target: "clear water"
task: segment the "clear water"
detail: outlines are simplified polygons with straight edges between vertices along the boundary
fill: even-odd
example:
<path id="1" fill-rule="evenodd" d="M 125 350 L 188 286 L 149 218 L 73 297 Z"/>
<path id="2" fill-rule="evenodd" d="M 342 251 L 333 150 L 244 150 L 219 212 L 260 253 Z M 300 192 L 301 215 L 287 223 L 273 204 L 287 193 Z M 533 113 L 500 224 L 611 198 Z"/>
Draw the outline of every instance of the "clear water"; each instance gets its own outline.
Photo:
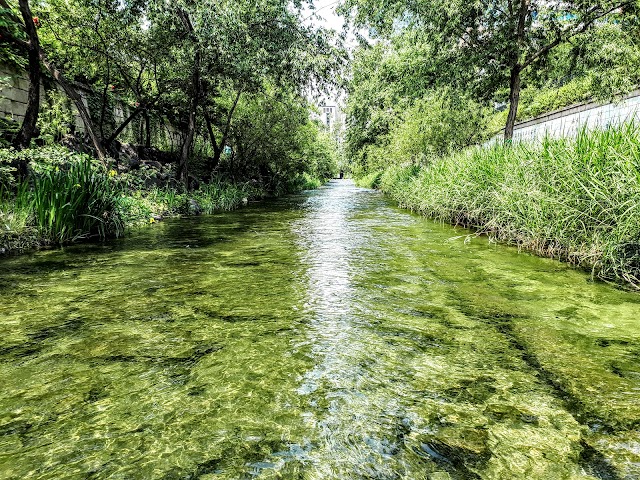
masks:
<path id="1" fill-rule="evenodd" d="M 5 259 L 0 264 L 0 478 L 25 479 L 640 479 L 640 295 L 590 281 L 588 276 L 556 262 L 520 253 L 404 212 L 377 193 L 337 181 L 317 191 L 217 216 L 169 221 L 119 241 Z"/>

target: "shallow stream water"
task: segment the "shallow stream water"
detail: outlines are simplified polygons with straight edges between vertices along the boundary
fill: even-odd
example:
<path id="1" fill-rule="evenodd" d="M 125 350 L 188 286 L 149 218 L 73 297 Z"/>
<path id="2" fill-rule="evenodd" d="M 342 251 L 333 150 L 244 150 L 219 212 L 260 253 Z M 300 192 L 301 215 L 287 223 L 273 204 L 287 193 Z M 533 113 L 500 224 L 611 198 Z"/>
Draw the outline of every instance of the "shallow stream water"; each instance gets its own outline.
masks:
<path id="1" fill-rule="evenodd" d="M 349 181 L 336 181 L 316 191 L 213 216 L 168 221 L 117 241 L 0 260 L 0 479 L 527 479 L 640 479 L 640 295 L 590 281 L 589 276 L 557 262 L 525 254 L 400 210 L 378 193 L 354 187 Z"/>

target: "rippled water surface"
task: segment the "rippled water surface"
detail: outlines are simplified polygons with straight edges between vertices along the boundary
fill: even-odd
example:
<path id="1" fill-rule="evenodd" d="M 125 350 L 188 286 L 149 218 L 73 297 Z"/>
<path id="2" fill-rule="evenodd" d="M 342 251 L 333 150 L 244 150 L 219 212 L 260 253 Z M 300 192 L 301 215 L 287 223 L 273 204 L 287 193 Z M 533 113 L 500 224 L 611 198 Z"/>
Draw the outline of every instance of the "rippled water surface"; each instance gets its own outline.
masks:
<path id="1" fill-rule="evenodd" d="M 76 247 L 0 261 L 0 479 L 26 479 L 640 479 L 640 296 L 590 281 L 588 276 L 556 262 L 520 253 L 404 212 L 378 194 L 338 180 L 317 191 L 211 217 L 169 221 L 112 244 Z"/>

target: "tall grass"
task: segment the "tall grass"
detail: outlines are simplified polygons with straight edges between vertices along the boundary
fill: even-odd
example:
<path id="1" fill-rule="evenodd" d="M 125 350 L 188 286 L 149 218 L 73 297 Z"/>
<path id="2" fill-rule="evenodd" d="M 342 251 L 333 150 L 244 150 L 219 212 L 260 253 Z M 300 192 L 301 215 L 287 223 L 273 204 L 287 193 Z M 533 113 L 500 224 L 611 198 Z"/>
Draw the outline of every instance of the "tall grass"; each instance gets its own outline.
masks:
<path id="1" fill-rule="evenodd" d="M 261 188 L 245 183 L 232 183 L 219 178 L 213 178 L 211 182 L 200 186 L 197 190 L 186 192 L 180 189 L 172 187 L 154 188 L 146 191 L 138 190 L 127 192 L 120 197 L 118 209 L 126 224 L 130 226 L 146 224 L 158 217 L 182 215 L 197 213 L 210 214 L 221 211 L 228 211 L 238 208 L 253 199 L 264 197 L 267 193 Z M 197 205 L 197 212 L 193 207 Z"/>
<path id="2" fill-rule="evenodd" d="M 640 288 L 640 130 L 637 124 L 627 124 L 604 131 L 582 132 L 574 139 L 547 139 L 538 144 L 498 145 L 487 148 L 478 147 L 438 160 L 425 167 L 391 167 L 380 178 L 380 188 L 395 198 L 401 205 L 433 218 L 476 229 L 500 240 L 589 269 L 599 278 L 622 280 Z"/>
<path id="3" fill-rule="evenodd" d="M 110 181 L 108 174 L 99 167 L 96 167 L 88 160 L 71 163 L 63 168 L 56 168 L 34 176 L 32 180 L 32 188 L 29 190 L 21 189 L 22 195 L 28 195 L 26 202 L 30 202 L 35 222 L 42 236 L 54 243 L 63 243 L 93 236 L 104 238 L 121 235 L 125 227 L 117 212 L 117 206 L 119 191 L 114 182 Z"/>
<path id="4" fill-rule="evenodd" d="M 25 200 L 28 200 L 26 195 L 19 190 L 25 190 L 29 186 L 26 183 L 18 188 L 18 196 L 15 192 L 0 185 L 0 250 L 8 250 L 24 248 L 35 244 L 37 235 L 32 225 L 32 218 L 30 206 Z"/>
<path id="5" fill-rule="evenodd" d="M 380 183 L 383 175 L 386 172 L 383 170 L 376 170 L 360 177 L 355 179 L 356 185 L 363 188 L 376 188 L 380 187 Z"/>
<path id="6" fill-rule="evenodd" d="M 247 202 L 249 198 L 255 197 L 257 192 L 247 184 L 236 184 L 222 181 L 221 179 L 213 179 L 210 183 L 202 185 L 199 190 L 194 191 L 192 197 L 198 203 L 201 208 L 203 213 L 210 214 L 216 211 L 227 211 L 232 210 Z"/>
<path id="7" fill-rule="evenodd" d="M 105 238 L 122 234 L 125 225 L 117 210 L 120 188 L 109 177 L 102 167 L 94 166 L 87 157 L 78 157 L 67 163 L 54 166 L 40 166 L 39 171 L 32 172 L 29 179 L 10 188 L 0 188 L 0 248 L 9 250 L 27 248 L 48 244 L 60 244 L 91 237 Z"/>

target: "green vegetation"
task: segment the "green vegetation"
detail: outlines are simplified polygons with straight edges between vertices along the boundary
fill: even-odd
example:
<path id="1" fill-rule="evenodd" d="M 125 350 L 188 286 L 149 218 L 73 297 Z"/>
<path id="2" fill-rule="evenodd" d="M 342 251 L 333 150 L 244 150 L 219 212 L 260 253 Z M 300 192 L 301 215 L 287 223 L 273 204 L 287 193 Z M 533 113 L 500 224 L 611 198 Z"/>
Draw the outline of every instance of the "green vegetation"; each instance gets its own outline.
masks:
<path id="1" fill-rule="evenodd" d="M 347 133 L 347 149 L 352 161 L 352 171 L 356 176 L 383 169 L 390 164 L 400 164 L 408 162 L 418 164 L 427 162 L 432 158 L 446 154 L 474 144 L 482 139 L 486 120 L 483 116 L 481 107 L 461 93 L 448 90 L 439 90 L 422 98 L 416 99 L 407 106 L 406 110 L 386 117 L 378 116 L 379 123 L 369 122 L 367 113 L 355 107 L 352 113 L 352 122 Z M 381 129 L 376 134 L 375 129 Z"/>
<path id="2" fill-rule="evenodd" d="M 0 248 L 7 250 L 43 244 L 58 244 L 85 238 L 102 238 L 121 235 L 127 226 L 150 222 L 155 218 L 175 214 L 204 213 L 235 208 L 252 199 L 320 186 L 337 171 L 336 143 L 319 121 L 312 120 L 313 105 L 306 99 L 310 85 L 320 93 L 332 87 L 346 57 L 339 37 L 329 30 L 305 24 L 305 5 L 284 0 L 265 1 L 137 2 L 50 1 L 45 3 L 20 0 L 13 4 L 0 0 L 0 53 L 10 66 L 28 71 L 29 87 L 26 113 L 20 124 L 0 118 L 0 165 L 1 219 Z M 12 79 L 2 77 L 0 84 L 11 90 Z"/>
<path id="3" fill-rule="evenodd" d="M 438 159 L 425 166 L 398 165 L 383 172 L 375 172 L 361 179 L 368 186 L 378 186 L 405 207 L 436 219 L 472 228 L 497 240 L 509 243 L 592 270 L 595 276 L 603 279 L 623 281 L 640 287 L 640 130 L 637 125 L 630 124 L 602 132 L 582 133 L 575 139 L 546 140 L 539 145 L 523 144 L 507 146 L 478 147 Z"/>
<path id="4" fill-rule="evenodd" d="M 87 155 L 74 153 L 60 146 L 28 149 L 20 151 L 0 150 L 0 249 L 4 252 L 49 245 L 57 245 L 89 238 L 103 239 L 120 236 L 129 228 L 156 222 L 168 216 L 206 214 L 238 208 L 249 201 L 275 194 L 281 194 L 320 186 L 333 174 L 335 167 L 330 143 L 314 143 L 315 152 L 309 152 L 309 163 L 300 163 L 303 172 L 288 172 L 288 183 L 279 185 L 277 190 L 270 189 L 271 185 L 254 181 L 232 182 L 222 176 L 213 177 L 195 189 L 188 191 L 175 182 L 169 170 L 166 183 L 146 187 L 148 180 L 158 178 L 158 172 L 149 167 L 118 175 L 115 168 L 109 169 Z M 14 164 L 26 164 L 29 173 L 24 180 L 16 180 Z"/>
<path id="5" fill-rule="evenodd" d="M 561 6 L 544 2 L 452 2 L 437 0 L 420 0 L 410 4 L 394 0 L 348 0 L 345 5 L 357 25 L 368 27 L 371 36 L 383 40 L 370 45 L 363 41 L 355 52 L 349 89 L 345 151 L 358 184 L 383 189 L 407 207 L 434 218 L 477 229 L 500 240 L 592 270 L 598 277 L 640 286 L 638 210 L 639 195 L 637 151 L 640 144 L 637 126 L 631 124 L 604 132 L 582 133 L 577 139 L 546 140 L 541 144 L 479 146 L 503 132 L 509 142 L 515 121 L 529 119 L 579 102 L 616 99 L 640 85 L 639 11 L 637 3 L 602 0 L 591 2 L 563 2 Z"/>
<path id="6" fill-rule="evenodd" d="M 163 217 L 196 214 L 211 214 L 215 212 L 233 210 L 245 204 L 250 200 L 262 198 L 267 195 L 265 191 L 247 184 L 233 184 L 219 180 L 214 181 L 188 193 L 175 188 L 168 187 L 137 190 L 124 189 L 124 193 L 120 196 L 117 209 L 118 214 L 128 226 L 139 226 L 155 222 Z"/>
<path id="7" fill-rule="evenodd" d="M 600 79 L 599 90 L 616 94 L 638 85 L 640 58 L 637 36 L 639 7 L 637 2 L 616 0 L 564 1 L 560 3 L 536 1 L 452 2 L 448 0 L 419 0 L 409 3 L 399 0 L 346 0 L 345 10 L 353 12 L 357 25 L 370 27 L 372 34 L 387 40 L 381 48 L 387 52 L 386 58 L 406 59 L 394 70 L 407 71 L 407 76 L 389 76 L 392 82 L 412 87 L 413 97 L 422 90 L 446 86 L 467 92 L 488 106 L 492 101 L 504 102 L 508 111 L 505 126 L 505 139 L 511 139 L 518 114 L 523 87 L 558 87 L 584 75 L 593 75 Z M 384 70 L 390 62 L 384 61 L 378 69 Z"/>
<path id="8" fill-rule="evenodd" d="M 18 204 L 29 205 L 34 216 L 34 222 L 39 229 L 39 234 L 51 242 L 62 243 L 90 236 L 105 238 L 111 234 L 118 236 L 123 230 L 123 224 L 116 214 L 118 191 L 114 184 L 108 180 L 108 173 L 93 166 L 90 159 L 86 158 L 65 166 L 34 174 L 32 178 L 32 185 L 30 189 L 24 184 L 18 186 Z"/>
<path id="9" fill-rule="evenodd" d="M 0 178 L 0 248 L 7 250 L 43 244 L 62 243 L 90 237 L 104 238 L 122 234 L 125 225 L 117 214 L 117 207 L 120 191 L 117 184 L 111 180 L 104 168 L 85 155 L 73 154 L 60 147 L 16 152 L 0 149 L 0 164 L 5 175 Z M 10 175 L 12 162 L 24 162 L 30 165 L 31 173 L 27 179 L 17 181 Z"/>

